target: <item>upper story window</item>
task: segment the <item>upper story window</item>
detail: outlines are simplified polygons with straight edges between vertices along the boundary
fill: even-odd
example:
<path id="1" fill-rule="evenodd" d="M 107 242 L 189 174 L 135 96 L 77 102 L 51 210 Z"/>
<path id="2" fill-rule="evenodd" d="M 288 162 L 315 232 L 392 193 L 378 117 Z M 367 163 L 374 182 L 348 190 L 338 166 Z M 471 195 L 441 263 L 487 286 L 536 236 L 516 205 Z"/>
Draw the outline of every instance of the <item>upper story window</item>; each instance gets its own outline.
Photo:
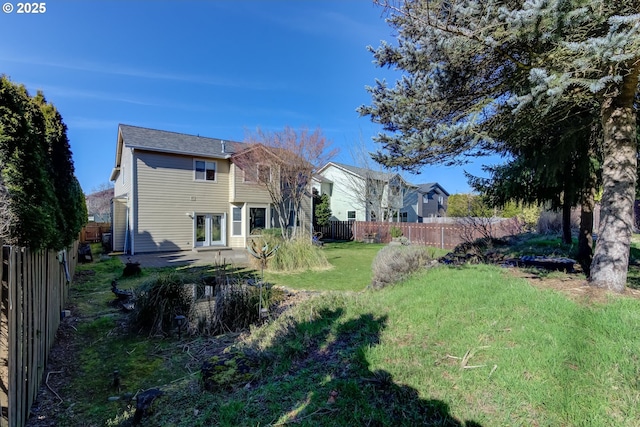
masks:
<path id="1" fill-rule="evenodd" d="M 208 181 L 216 181 L 216 162 L 201 160 L 194 160 L 195 180 Z"/>
<path id="2" fill-rule="evenodd" d="M 444 198 L 443 196 L 439 196 L 438 199 L 438 203 L 442 205 L 444 202 Z"/>
<path id="3" fill-rule="evenodd" d="M 271 168 L 269 165 L 261 164 L 257 164 L 255 168 L 256 169 L 250 168 L 244 170 L 244 182 L 252 182 L 267 183 L 271 182 L 272 176 L 271 172 Z"/>
<path id="4" fill-rule="evenodd" d="M 270 166 L 262 164 L 258 164 L 257 167 L 257 175 L 260 182 L 264 183 L 271 182 L 271 170 Z"/>

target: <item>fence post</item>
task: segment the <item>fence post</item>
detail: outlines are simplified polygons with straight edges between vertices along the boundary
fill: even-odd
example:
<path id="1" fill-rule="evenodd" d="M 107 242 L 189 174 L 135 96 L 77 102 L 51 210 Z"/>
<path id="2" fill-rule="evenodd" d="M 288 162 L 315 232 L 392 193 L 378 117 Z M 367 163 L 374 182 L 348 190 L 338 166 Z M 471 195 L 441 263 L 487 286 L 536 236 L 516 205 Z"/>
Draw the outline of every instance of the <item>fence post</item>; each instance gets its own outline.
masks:
<path id="1" fill-rule="evenodd" d="M 8 427 L 9 401 L 8 391 L 10 390 L 9 381 L 9 371 L 8 367 L 9 355 L 9 320 L 8 316 L 9 312 L 8 278 L 6 266 L 8 265 L 7 253 L 3 245 L 0 258 L 2 261 L 0 273 L 0 385 L 0 427 Z"/>

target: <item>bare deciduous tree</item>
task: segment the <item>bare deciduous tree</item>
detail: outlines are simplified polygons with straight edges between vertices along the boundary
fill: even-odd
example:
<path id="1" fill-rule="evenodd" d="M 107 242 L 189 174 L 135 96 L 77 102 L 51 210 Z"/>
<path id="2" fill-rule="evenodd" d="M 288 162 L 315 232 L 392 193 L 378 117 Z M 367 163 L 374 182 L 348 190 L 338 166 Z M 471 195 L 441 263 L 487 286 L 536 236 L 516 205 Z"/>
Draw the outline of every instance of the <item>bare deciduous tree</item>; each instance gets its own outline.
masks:
<path id="1" fill-rule="evenodd" d="M 109 215 L 111 211 L 111 200 L 113 197 L 113 184 L 106 182 L 94 187 L 91 193 L 86 196 L 86 200 L 87 210 L 89 214 Z"/>
<path id="2" fill-rule="evenodd" d="M 245 138 L 250 147 L 235 154 L 232 161 L 245 172 L 245 179 L 252 181 L 264 188 L 268 192 L 277 215 L 283 238 L 292 238 L 306 228 L 301 226 L 305 223 L 311 225 L 311 179 L 314 172 L 336 153 L 330 149 L 330 142 L 319 129 L 311 131 L 305 128 L 298 130 L 286 126 L 282 131 L 265 132 L 259 129 Z M 302 212 L 309 213 L 300 219 Z"/>
<path id="3" fill-rule="evenodd" d="M 383 166 L 373 161 L 371 155 L 361 141 L 360 144 L 354 145 L 350 151 L 355 167 L 349 167 L 351 173 L 346 176 L 345 184 L 358 205 L 365 212 L 365 221 L 386 220 L 393 218 L 403 206 L 403 197 L 408 188 L 399 175 L 386 171 Z"/>

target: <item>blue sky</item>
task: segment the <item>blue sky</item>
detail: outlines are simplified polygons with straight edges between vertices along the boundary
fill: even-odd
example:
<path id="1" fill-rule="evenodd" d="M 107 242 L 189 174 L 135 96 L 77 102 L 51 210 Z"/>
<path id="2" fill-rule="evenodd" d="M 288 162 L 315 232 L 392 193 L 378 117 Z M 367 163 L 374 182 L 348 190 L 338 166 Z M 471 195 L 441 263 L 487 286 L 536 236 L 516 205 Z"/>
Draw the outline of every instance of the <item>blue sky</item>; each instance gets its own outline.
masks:
<path id="1" fill-rule="evenodd" d="M 376 77 L 394 81 L 398 74 L 375 66 L 367 45 L 378 46 L 381 40 L 394 41 L 392 30 L 385 22 L 382 10 L 367 0 L 315 0 L 261 1 L 235 0 L 192 1 L 58 0 L 46 2 L 46 12 L 38 15 L 16 13 L 17 3 L 12 0 L 13 13 L 0 13 L 0 72 L 25 85 L 32 95 L 39 89 L 59 109 L 67 125 L 77 176 L 86 194 L 108 180 L 115 160 L 117 125 L 121 123 L 238 141 L 254 129 L 279 130 L 286 126 L 320 128 L 340 151 L 334 160 L 354 164 L 349 149 L 364 140 L 370 150 L 377 149 L 371 138 L 379 129 L 365 117 L 359 117 L 355 108 L 371 101 L 365 86 L 374 84 Z M 480 163 L 463 167 L 426 167 L 419 176 L 406 175 L 414 183 L 438 181 L 452 194 L 470 191 L 462 170 L 480 174 Z"/>

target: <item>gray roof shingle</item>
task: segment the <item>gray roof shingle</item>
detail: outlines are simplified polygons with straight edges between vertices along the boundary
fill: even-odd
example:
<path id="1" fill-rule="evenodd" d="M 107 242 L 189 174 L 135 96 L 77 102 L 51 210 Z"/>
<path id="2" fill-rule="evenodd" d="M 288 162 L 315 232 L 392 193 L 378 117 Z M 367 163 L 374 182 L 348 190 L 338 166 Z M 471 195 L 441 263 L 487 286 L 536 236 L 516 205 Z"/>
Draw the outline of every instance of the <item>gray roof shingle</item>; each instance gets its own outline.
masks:
<path id="1" fill-rule="evenodd" d="M 370 169 L 358 167 L 332 161 L 333 164 L 339 167 L 349 171 L 361 177 L 368 177 L 382 181 L 388 180 L 396 174 L 386 172 L 378 171 Z"/>
<path id="2" fill-rule="evenodd" d="M 430 183 L 418 184 L 417 187 L 418 187 L 418 191 L 425 194 L 429 193 L 437 188 L 438 188 L 447 196 L 451 195 L 438 183 L 436 182 L 432 182 Z"/>
<path id="3" fill-rule="evenodd" d="M 244 143 L 173 132 L 120 124 L 119 128 L 124 141 L 127 146 L 140 149 L 177 154 L 204 156 L 218 158 L 226 158 L 245 147 Z"/>

